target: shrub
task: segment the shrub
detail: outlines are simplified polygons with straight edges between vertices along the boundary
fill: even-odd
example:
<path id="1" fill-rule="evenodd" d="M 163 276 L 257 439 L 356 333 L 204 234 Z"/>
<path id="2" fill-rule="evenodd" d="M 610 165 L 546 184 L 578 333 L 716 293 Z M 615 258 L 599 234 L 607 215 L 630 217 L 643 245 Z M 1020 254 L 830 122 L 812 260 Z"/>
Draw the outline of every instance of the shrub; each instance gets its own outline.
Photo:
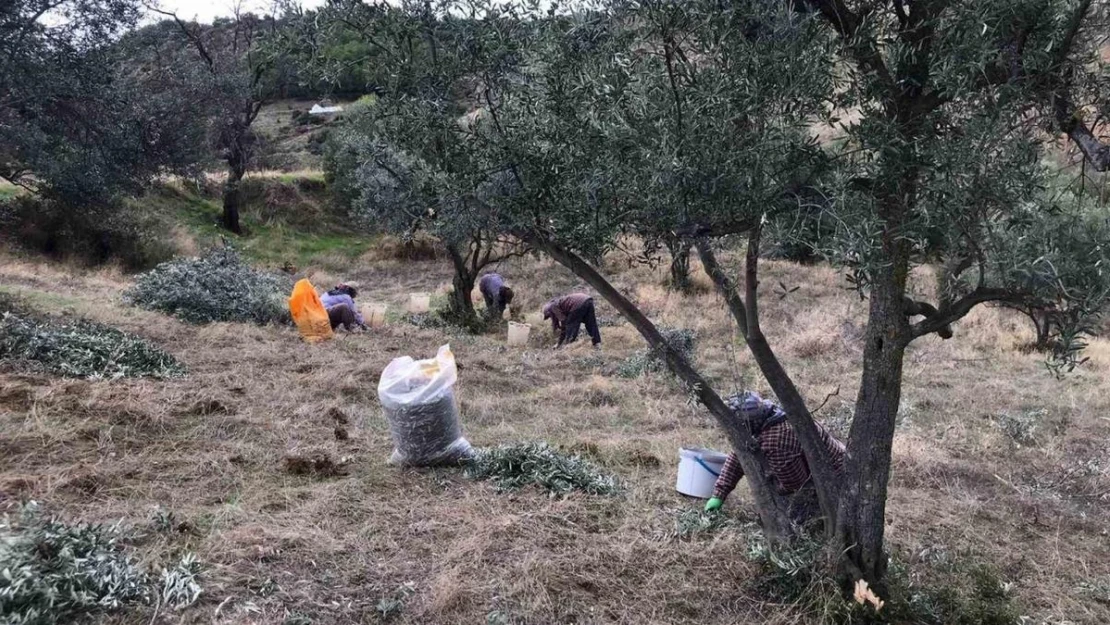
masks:
<path id="1" fill-rule="evenodd" d="M 169 354 L 138 337 L 108 326 L 84 320 L 65 322 L 48 319 L 38 320 L 17 312 L 4 312 L 0 318 L 0 360 L 28 365 L 59 375 L 94 379 L 130 377 L 148 377 L 165 378 L 184 374 L 184 368 Z"/>
<path id="2" fill-rule="evenodd" d="M 505 445 L 494 448 L 480 450 L 467 462 L 466 476 L 472 479 L 493 480 L 500 490 L 516 489 L 529 485 L 536 485 L 546 489 L 553 496 L 577 490 L 592 494 L 612 495 L 618 493 L 620 488 L 614 477 L 601 471 L 596 465 L 575 455 L 565 455 L 543 442 Z"/>
<path id="3" fill-rule="evenodd" d="M 748 558 L 760 566 L 760 573 L 754 580 L 753 589 L 761 599 L 770 598 L 802 612 L 807 621 L 829 625 L 868 625 L 912 623 L 923 625 L 1012 625 L 1021 619 L 1005 584 L 1000 580 L 994 568 L 965 554 L 960 558 L 932 567 L 919 563 L 912 573 L 903 559 L 893 555 L 884 581 L 888 588 L 877 611 L 873 602 L 881 600 L 864 586 L 846 598 L 829 568 L 830 561 L 822 541 L 800 536 L 791 545 L 771 547 L 757 529 L 750 534 Z"/>
<path id="4" fill-rule="evenodd" d="M 1047 410 L 1033 410 L 1017 416 L 1006 414 L 997 415 L 994 419 L 994 426 L 1000 430 L 1017 446 L 1031 446 L 1037 444 L 1037 431 L 1040 424 L 1047 415 Z"/>
<path id="5" fill-rule="evenodd" d="M 175 251 L 168 238 L 155 234 L 161 226 L 153 216 L 136 211 L 127 206 L 101 206 L 74 212 L 54 202 L 31 196 L 23 196 L 0 204 L 0 233 L 9 233 L 2 237 L 14 245 L 57 258 L 71 258 L 93 265 L 114 261 L 119 262 L 125 270 L 136 271 L 147 269 L 172 257 Z"/>
<path id="6" fill-rule="evenodd" d="M 667 366 L 662 354 L 653 349 L 649 348 L 634 354 L 619 365 L 616 372 L 618 376 L 625 378 L 634 378 L 649 373 L 655 373 L 667 370 Z M 697 336 L 695 331 L 682 328 L 661 328 L 660 331 L 663 337 L 671 347 L 680 352 L 691 364 L 696 354 L 696 342 Z"/>
<path id="7" fill-rule="evenodd" d="M 151 271 L 141 275 L 125 295 L 127 301 L 142 308 L 164 312 L 187 322 L 199 324 L 222 321 L 264 324 L 270 322 L 289 322 L 289 314 L 285 300 L 292 287 L 289 278 L 253 269 L 231 246 L 212 250 L 204 257 L 178 259 L 161 264 Z"/>

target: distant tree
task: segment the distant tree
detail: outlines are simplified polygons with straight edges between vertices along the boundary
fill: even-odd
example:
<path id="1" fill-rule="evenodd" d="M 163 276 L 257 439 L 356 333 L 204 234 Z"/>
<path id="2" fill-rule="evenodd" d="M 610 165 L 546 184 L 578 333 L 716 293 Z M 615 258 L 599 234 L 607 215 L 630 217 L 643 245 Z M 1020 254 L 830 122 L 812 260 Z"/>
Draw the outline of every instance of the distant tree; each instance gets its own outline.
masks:
<path id="1" fill-rule="evenodd" d="M 484 268 L 527 251 L 520 241 L 507 236 L 494 213 L 485 209 L 489 195 L 496 194 L 502 181 L 488 176 L 471 154 L 496 115 L 493 105 L 497 98 L 484 83 L 483 75 L 503 74 L 517 58 L 513 46 L 482 48 L 485 43 L 461 20 L 446 25 L 424 5 L 394 9 L 356 4 L 321 12 L 327 23 L 341 21 L 344 33 L 356 27 L 390 63 L 380 99 L 354 107 L 333 134 L 328 173 L 334 188 L 364 225 L 405 237 L 424 230 L 442 241 L 455 271 L 448 311 L 453 321 L 467 327 L 480 327 L 470 294 Z"/>
<path id="2" fill-rule="evenodd" d="M 200 128 L 194 121 L 191 103 L 150 97 L 154 84 L 181 80 L 181 75 L 130 66 L 118 43 L 138 17 L 138 3 L 130 0 L 16 0 L 0 6 L 0 142 L 0 177 L 73 208 L 107 204 L 120 192 L 137 192 L 158 173 L 188 171 L 201 159 L 197 138 Z"/>
<path id="3" fill-rule="evenodd" d="M 223 196 L 223 226 L 232 232 L 242 234 L 240 215 L 243 203 L 241 182 L 251 165 L 257 149 L 258 138 L 252 127 L 264 104 L 275 96 L 279 85 L 273 67 L 281 52 L 266 48 L 266 40 L 277 40 L 278 21 L 273 17 L 241 12 L 237 4 L 234 16 L 228 19 L 218 19 L 210 26 L 182 20 L 174 13 L 156 12 L 170 17 L 184 39 L 184 44 L 194 51 L 192 62 L 199 64 L 200 70 L 196 75 L 206 80 L 210 93 L 215 95 L 212 130 L 214 146 L 228 167 Z"/>

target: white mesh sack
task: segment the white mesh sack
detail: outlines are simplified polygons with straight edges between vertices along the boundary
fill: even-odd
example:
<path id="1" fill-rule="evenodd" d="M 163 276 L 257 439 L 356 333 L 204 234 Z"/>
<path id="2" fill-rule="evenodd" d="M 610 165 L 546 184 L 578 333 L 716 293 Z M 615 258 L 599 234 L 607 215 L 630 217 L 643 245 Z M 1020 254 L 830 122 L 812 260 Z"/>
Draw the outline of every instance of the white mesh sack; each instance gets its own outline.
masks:
<path id="1" fill-rule="evenodd" d="M 434 359 L 416 361 L 408 356 L 395 359 L 383 370 L 378 388 L 379 399 L 388 422 L 395 448 L 389 460 L 391 464 L 406 466 L 430 466 L 457 463 L 471 455 L 472 449 L 468 441 L 462 436 L 454 387 L 457 380 L 457 366 L 449 345 L 443 345 Z"/>

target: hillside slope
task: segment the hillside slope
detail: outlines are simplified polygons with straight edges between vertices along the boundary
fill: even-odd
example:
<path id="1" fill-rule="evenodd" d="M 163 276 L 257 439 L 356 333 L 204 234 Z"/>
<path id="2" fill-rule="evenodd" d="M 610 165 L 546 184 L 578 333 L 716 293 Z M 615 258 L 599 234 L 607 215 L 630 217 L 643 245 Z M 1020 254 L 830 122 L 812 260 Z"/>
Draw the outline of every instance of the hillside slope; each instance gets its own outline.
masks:
<path id="1" fill-rule="evenodd" d="M 73 273 L 51 265 L 6 257 L 0 265 L 0 290 L 21 294 L 41 310 L 83 315 L 148 337 L 189 367 L 187 377 L 173 380 L 81 381 L 3 370 L 0 379 L 0 507 L 32 498 L 60 517 L 147 526 L 152 515 L 172 513 L 181 531 L 155 534 L 139 546 L 145 558 L 195 550 L 204 566 L 202 600 L 175 620 L 223 623 L 376 623 L 386 605 L 394 623 L 815 623 L 817 615 L 768 597 L 756 583 L 760 567 L 747 559 L 755 516 L 743 484 L 726 506 L 733 525 L 680 540 L 673 537 L 677 516 L 700 505 L 673 492 L 679 446 L 725 447 L 724 437 L 665 375 L 625 379 L 614 373 L 643 346 L 633 329 L 617 320 L 603 327 L 604 351 L 550 351 L 540 326 L 527 350 L 508 349 L 500 334 L 474 337 L 415 327 L 396 320 L 383 329 L 310 347 L 291 328 L 220 324 L 196 327 L 119 303 L 128 279 L 110 271 Z M 961 598 L 975 593 L 981 580 L 1012 597 L 1033 623 L 1110 623 L 1110 463 L 1110 342 L 1094 340 L 1087 368 L 1060 381 L 1020 347 L 1029 337 L 1021 320 L 984 308 L 959 324 L 955 340 L 917 343 L 908 355 L 903 417 L 896 438 L 888 530 L 899 561 L 908 563 L 915 579 Z M 393 357 L 426 356 L 450 342 L 462 366 L 459 388 L 464 432 L 476 446 L 540 439 L 586 454 L 623 480 L 628 492 L 616 498 L 575 495 L 556 500 L 535 489 L 500 494 L 491 484 L 468 482 L 455 470 L 401 470 L 385 464 L 392 442 L 375 393 L 379 372 Z M 831 269 L 767 262 L 765 284 L 799 286 L 787 301 L 766 297 L 765 329 L 814 406 L 833 394 L 818 416 L 843 433 L 857 384 L 863 305 Z M 710 293 L 684 298 L 664 291 L 661 275 L 614 260 L 606 264 L 620 285 L 660 322 L 699 333 L 698 361 L 723 388 L 765 387 L 729 325 L 722 303 Z M 353 279 L 363 284 L 363 299 L 401 307 L 410 291 L 433 291 L 450 278 L 448 263 L 393 261 L 372 248 L 342 268 L 301 267 L 317 285 Z M 549 297 L 580 285 L 551 261 L 523 259 L 502 266 L 526 311 L 534 311 Z M 282 458 L 314 453 L 345 463 L 339 477 L 290 475 Z M 151 622 L 149 609 L 108 622 Z"/>

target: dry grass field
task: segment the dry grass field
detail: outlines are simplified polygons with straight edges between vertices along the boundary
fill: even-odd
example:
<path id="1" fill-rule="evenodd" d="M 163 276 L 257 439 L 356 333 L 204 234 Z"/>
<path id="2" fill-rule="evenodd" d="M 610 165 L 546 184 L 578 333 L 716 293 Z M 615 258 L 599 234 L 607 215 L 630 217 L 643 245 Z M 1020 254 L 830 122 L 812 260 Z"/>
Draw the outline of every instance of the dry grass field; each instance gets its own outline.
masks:
<path id="1" fill-rule="evenodd" d="M 84 272 L 7 255 L 0 258 L 0 287 L 43 311 L 81 315 L 145 336 L 175 355 L 190 371 L 183 379 L 86 381 L 0 370 L 0 507 L 7 511 L 29 498 L 65 520 L 104 521 L 150 528 L 154 519 L 173 517 L 134 546 L 145 561 L 193 550 L 203 564 L 201 601 L 181 613 L 140 608 L 103 618 L 107 623 L 326 624 L 371 623 L 810 623 L 815 617 L 762 596 L 751 584 L 757 568 L 747 557 L 750 530 L 741 525 L 686 539 L 669 538 L 679 512 L 702 505 L 673 491 L 678 447 L 726 445 L 710 419 L 664 374 L 625 379 L 612 372 L 644 343 L 602 303 L 604 349 L 596 354 L 585 345 L 557 352 L 539 327 L 528 350 L 507 349 L 503 335 L 452 335 L 395 321 L 383 329 L 318 345 L 305 345 L 291 327 L 219 324 L 197 327 L 120 303 L 129 279 L 109 270 Z M 1094 340 L 1086 368 L 1058 382 L 1023 345 L 1031 334 L 1019 317 L 983 308 L 958 325 L 954 340 L 922 340 L 908 353 L 903 415 L 896 440 L 887 532 L 892 546 L 918 576 L 954 561 L 985 562 L 995 567 L 1028 623 L 1103 625 L 1110 614 L 1110 341 Z M 542 439 L 586 455 L 617 475 L 627 487 L 624 495 L 551 498 L 537 489 L 502 493 L 489 483 L 468 481 L 457 469 L 401 470 L 385 464 L 392 445 L 375 391 L 380 371 L 397 355 L 429 356 L 450 342 L 462 367 L 459 384 L 464 432 L 476 446 Z M 864 305 L 833 270 L 768 261 L 763 285 L 765 329 L 814 406 L 839 389 L 817 416 L 842 428 L 856 390 Z M 714 294 L 680 297 L 662 288 L 662 273 L 613 258 L 605 263 L 610 276 L 660 323 L 698 331 L 698 362 L 723 391 L 749 387 L 767 390 Z M 343 279 L 362 283 L 361 300 L 402 305 L 410 291 L 433 291 L 451 277 L 446 261 L 402 262 L 372 248 L 344 274 L 307 271 L 318 287 Z M 574 277 L 549 261 L 528 258 L 502 266 L 527 314 L 549 297 L 579 286 Z M 285 458 L 322 452 L 343 465 L 338 476 L 297 475 L 286 471 Z M 755 520 L 744 484 L 725 507 L 739 521 Z M 801 288 L 779 299 L 779 284 Z"/>

